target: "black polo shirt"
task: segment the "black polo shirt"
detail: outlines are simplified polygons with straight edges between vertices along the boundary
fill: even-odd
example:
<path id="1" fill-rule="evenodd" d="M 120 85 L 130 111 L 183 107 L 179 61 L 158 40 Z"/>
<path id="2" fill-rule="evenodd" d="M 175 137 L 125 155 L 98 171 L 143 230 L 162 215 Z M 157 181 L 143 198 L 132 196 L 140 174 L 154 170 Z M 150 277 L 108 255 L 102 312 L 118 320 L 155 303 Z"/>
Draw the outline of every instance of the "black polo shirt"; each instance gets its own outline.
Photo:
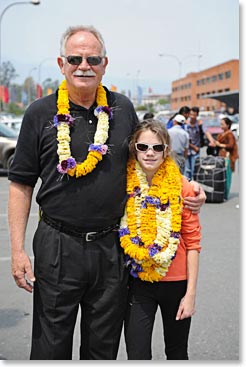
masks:
<path id="1" fill-rule="evenodd" d="M 36 199 L 37 203 L 47 215 L 57 220 L 88 230 L 97 230 L 117 222 L 124 212 L 126 179 L 126 166 L 128 155 L 128 140 L 138 120 L 133 106 L 129 99 L 122 94 L 107 91 L 108 104 L 113 110 L 113 118 L 110 122 L 109 137 L 106 143 L 110 150 L 97 165 L 96 169 L 87 175 L 77 178 L 66 175 L 62 176 L 57 170 L 58 159 L 56 134 L 58 130 L 53 127 L 53 118 L 57 111 L 57 93 L 37 100 L 29 106 L 24 116 L 13 162 L 10 169 L 8 177 L 10 181 L 34 187 L 40 177 L 41 183 Z M 75 119 L 75 125 L 70 129 L 71 139 L 71 154 L 79 163 L 87 157 L 89 144 L 93 142 L 97 124 L 97 118 L 94 114 L 95 105 L 88 109 L 70 103 L 70 113 Z"/>

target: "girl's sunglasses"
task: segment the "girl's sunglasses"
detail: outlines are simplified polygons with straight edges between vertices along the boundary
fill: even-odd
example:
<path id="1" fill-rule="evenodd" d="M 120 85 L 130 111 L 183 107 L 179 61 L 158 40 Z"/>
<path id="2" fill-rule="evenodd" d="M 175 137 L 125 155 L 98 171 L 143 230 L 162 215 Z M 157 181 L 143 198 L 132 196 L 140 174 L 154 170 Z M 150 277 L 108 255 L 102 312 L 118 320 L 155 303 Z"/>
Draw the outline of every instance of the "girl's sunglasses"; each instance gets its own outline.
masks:
<path id="1" fill-rule="evenodd" d="M 139 143 L 135 143 L 135 147 L 137 151 L 142 152 L 147 152 L 150 148 L 155 152 L 162 152 L 166 150 L 168 146 L 167 144 L 151 144 Z"/>

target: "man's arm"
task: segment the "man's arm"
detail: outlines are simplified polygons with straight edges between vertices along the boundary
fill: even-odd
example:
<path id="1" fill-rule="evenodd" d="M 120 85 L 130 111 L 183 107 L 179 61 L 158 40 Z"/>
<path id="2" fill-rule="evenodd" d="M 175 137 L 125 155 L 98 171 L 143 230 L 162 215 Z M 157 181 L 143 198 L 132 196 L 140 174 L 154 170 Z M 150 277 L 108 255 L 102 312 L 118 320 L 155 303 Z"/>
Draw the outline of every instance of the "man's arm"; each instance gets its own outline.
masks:
<path id="1" fill-rule="evenodd" d="M 33 188 L 29 186 L 11 182 L 9 191 L 8 214 L 10 238 L 11 245 L 12 259 L 12 274 L 18 287 L 23 288 L 29 292 L 32 292 L 32 286 L 30 282 L 36 281 L 35 279 L 30 259 L 27 255 L 24 248 L 25 236 L 26 228 L 28 220 L 30 210 L 33 191 Z"/>
<path id="2" fill-rule="evenodd" d="M 184 204 L 186 208 L 192 211 L 192 213 L 196 214 L 200 212 L 200 210 L 201 206 L 205 203 L 206 199 L 206 195 L 202 187 L 195 181 L 190 181 L 191 184 L 196 195 L 195 197 L 186 197 L 184 200 Z"/>

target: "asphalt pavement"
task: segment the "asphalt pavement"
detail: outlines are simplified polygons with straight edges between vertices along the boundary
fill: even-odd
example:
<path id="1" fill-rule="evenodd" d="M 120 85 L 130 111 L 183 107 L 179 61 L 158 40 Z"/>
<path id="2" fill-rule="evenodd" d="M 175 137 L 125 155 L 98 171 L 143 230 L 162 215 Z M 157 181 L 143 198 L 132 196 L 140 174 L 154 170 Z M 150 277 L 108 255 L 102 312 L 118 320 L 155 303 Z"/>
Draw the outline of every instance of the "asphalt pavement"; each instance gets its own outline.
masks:
<path id="1" fill-rule="evenodd" d="M 202 227 L 202 250 L 200 256 L 200 266 L 196 306 L 197 311 L 192 320 L 189 343 L 189 357 L 191 361 L 240 361 L 241 357 L 240 345 L 241 341 L 241 267 L 240 219 L 239 196 L 239 170 L 238 165 L 233 176 L 230 196 L 228 201 L 216 204 L 207 203 L 202 207 L 200 215 Z M 17 287 L 11 275 L 10 250 L 7 220 L 7 209 L 8 187 L 9 183 L 6 176 L 0 174 L 0 360 L 24 361 L 29 359 L 30 347 L 32 312 L 32 295 Z M 153 352 L 153 360 L 159 361 L 165 359 L 160 314 L 158 310 L 154 329 L 152 346 Z M 38 220 L 38 206 L 33 201 L 26 237 L 26 250 L 32 257 L 32 239 Z M 79 360 L 79 320 L 79 315 L 75 330 L 73 360 Z M 118 357 L 118 361 L 126 361 L 124 339 L 122 335 Z"/>

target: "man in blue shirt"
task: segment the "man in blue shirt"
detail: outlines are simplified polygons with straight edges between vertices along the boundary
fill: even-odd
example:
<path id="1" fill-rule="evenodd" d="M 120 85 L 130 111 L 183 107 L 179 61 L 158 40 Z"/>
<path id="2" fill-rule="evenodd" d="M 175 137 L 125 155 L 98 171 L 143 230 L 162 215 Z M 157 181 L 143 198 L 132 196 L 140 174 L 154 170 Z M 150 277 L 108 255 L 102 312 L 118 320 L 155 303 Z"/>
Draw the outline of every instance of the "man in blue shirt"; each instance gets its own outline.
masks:
<path id="1" fill-rule="evenodd" d="M 179 163 L 181 173 L 183 174 L 184 173 L 185 163 L 185 158 L 187 157 L 189 145 L 189 134 L 184 130 L 185 118 L 182 114 L 178 114 L 174 117 L 173 122 L 173 127 L 171 127 L 168 131 L 169 134 L 171 139 L 172 150 L 175 154 L 178 165 Z"/>

